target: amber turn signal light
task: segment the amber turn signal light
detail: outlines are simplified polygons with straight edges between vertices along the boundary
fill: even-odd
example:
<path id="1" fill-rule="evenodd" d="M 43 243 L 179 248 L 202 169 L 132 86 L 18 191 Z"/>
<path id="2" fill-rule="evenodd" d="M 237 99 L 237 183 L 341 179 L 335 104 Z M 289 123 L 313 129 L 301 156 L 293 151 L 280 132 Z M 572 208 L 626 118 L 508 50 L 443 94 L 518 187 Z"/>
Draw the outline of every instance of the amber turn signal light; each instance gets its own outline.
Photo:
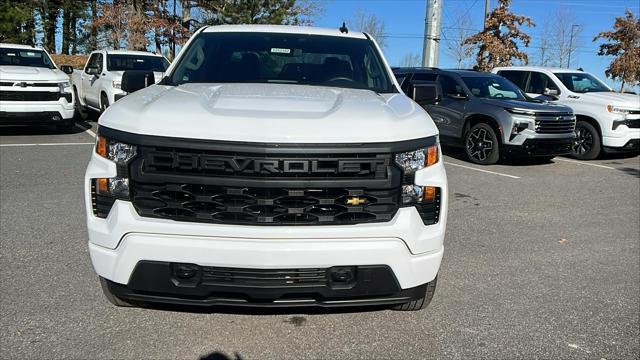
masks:
<path id="1" fill-rule="evenodd" d="M 98 136 L 97 138 L 96 147 L 96 153 L 106 158 L 107 156 L 107 142 L 106 138 L 102 136 Z"/>
<path id="2" fill-rule="evenodd" d="M 427 148 L 427 155 L 426 162 L 427 160 L 426 166 L 430 166 L 438 162 L 438 144 L 432 145 Z"/>
<path id="3" fill-rule="evenodd" d="M 98 195 L 99 194 L 104 194 L 108 193 L 108 179 L 106 178 L 99 178 L 95 179 L 96 183 L 96 187 Z"/>
<path id="4" fill-rule="evenodd" d="M 428 186 L 424 187 L 423 188 L 423 201 L 427 203 L 430 203 L 435 201 L 436 197 L 436 187 Z"/>

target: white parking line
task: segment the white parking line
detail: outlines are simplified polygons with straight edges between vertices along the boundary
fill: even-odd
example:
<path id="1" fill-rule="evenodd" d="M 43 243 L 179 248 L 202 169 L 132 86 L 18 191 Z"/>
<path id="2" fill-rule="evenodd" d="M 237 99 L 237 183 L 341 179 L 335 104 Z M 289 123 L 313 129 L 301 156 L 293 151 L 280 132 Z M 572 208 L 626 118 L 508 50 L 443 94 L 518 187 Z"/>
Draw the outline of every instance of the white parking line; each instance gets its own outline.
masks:
<path id="1" fill-rule="evenodd" d="M 93 138 L 96 138 L 97 134 L 90 129 L 92 128 L 89 128 L 83 131 L 85 132 Z M 76 127 L 82 130 L 83 130 L 83 128 L 78 126 L 76 123 Z"/>
<path id="2" fill-rule="evenodd" d="M 11 144 L 0 144 L 0 147 L 20 147 L 39 146 L 62 146 L 83 145 L 94 145 L 94 143 L 92 142 L 80 143 L 82 142 L 77 142 L 73 143 L 33 143 Z"/>
<path id="3" fill-rule="evenodd" d="M 496 172 L 477 168 L 459 164 L 447 162 L 445 162 L 445 165 L 449 165 L 477 171 L 491 174 L 510 178 L 515 179 L 520 179 L 520 177 L 512 175 Z"/>
<path id="4" fill-rule="evenodd" d="M 552 159 L 555 161 L 559 161 L 573 163 L 580 165 L 586 165 L 591 166 L 608 169 L 615 170 L 616 168 L 608 166 L 592 163 L 585 162 L 573 160 L 565 159 L 556 157 L 556 158 Z"/>

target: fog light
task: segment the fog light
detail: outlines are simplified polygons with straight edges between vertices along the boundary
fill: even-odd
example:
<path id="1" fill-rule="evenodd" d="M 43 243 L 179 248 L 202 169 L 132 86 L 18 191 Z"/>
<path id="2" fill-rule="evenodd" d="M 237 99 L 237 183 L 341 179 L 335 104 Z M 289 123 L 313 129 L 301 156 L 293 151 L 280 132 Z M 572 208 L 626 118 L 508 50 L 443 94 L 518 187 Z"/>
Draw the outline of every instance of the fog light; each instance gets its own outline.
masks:
<path id="1" fill-rule="evenodd" d="M 62 118 L 58 115 L 53 115 L 52 120 L 55 121 L 60 121 L 61 119 Z"/>
<path id="2" fill-rule="evenodd" d="M 197 273 L 199 269 L 200 268 L 196 265 L 190 264 L 176 264 L 174 267 L 174 274 L 177 278 L 185 280 L 186 279 L 190 279 L 194 277 Z"/>

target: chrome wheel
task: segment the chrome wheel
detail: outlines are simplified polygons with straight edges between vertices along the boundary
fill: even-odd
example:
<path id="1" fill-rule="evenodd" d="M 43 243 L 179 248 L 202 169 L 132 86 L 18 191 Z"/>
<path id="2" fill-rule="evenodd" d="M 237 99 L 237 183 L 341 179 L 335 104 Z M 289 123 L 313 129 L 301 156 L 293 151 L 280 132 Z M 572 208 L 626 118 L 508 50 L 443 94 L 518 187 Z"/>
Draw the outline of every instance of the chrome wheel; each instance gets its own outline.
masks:
<path id="1" fill-rule="evenodd" d="M 476 160 L 481 161 L 485 161 L 490 155 L 494 148 L 494 143 L 491 136 L 484 128 L 475 128 L 469 135 L 467 139 L 466 145 L 469 156 Z"/>

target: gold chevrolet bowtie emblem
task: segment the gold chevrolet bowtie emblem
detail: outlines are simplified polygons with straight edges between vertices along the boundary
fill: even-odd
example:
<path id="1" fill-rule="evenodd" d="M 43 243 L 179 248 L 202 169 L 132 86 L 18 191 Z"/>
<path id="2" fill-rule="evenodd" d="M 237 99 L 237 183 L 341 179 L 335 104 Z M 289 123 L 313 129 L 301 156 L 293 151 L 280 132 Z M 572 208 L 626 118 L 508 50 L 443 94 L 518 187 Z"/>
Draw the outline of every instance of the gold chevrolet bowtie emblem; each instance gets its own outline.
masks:
<path id="1" fill-rule="evenodd" d="M 365 203 L 366 201 L 366 199 L 357 197 L 351 197 L 346 200 L 346 204 L 349 205 L 360 205 Z"/>

